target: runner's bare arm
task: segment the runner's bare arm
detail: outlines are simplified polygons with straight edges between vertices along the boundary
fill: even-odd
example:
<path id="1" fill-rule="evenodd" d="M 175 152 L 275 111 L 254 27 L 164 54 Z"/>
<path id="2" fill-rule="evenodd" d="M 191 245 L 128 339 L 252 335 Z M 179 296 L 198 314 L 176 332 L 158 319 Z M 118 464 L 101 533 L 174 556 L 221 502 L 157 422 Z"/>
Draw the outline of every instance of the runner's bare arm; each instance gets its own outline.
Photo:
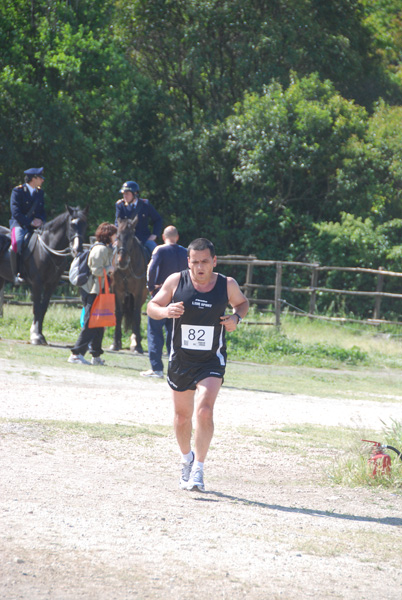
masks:
<path id="1" fill-rule="evenodd" d="M 228 276 L 227 281 L 228 300 L 233 309 L 233 313 L 230 315 L 225 315 L 221 317 L 221 321 L 225 327 L 226 331 L 230 332 L 235 330 L 239 322 L 239 316 L 242 320 L 247 313 L 249 308 L 249 301 L 240 289 L 238 283 L 232 278 Z"/>
<path id="2" fill-rule="evenodd" d="M 171 301 L 180 279 L 180 273 L 174 273 L 167 278 L 162 286 L 155 296 L 150 300 L 147 306 L 147 314 L 152 318 L 158 320 L 166 318 L 176 318 L 182 315 L 184 311 L 184 307 L 183 302 L 171 303 Z"/>

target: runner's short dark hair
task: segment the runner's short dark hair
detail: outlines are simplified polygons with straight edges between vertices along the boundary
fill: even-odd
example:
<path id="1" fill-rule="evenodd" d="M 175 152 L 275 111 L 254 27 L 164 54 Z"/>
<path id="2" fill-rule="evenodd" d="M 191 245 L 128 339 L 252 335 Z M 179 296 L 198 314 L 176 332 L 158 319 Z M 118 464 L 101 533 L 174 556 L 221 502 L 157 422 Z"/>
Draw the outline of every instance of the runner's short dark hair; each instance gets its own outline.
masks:
<path id="1" fill-rule="evenodd" d="M 210 252 L 212 257 L 216 256 L 215 255 L 215 249 L 213 243 L 209 240 L 205 238 L 197 238 L 190 243 L 188 247 L 188 258 L 190 255 L 190 250 L 198 251 L 202 251 L 208 249 Z"/>

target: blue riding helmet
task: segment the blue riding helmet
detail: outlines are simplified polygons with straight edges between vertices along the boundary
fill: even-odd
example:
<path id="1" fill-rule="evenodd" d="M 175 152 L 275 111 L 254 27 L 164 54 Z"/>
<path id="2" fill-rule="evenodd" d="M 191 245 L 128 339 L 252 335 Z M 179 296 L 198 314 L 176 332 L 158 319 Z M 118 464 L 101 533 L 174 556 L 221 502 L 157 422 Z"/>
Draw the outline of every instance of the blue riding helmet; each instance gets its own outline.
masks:
<path id="1" fill-rule="evenodd" d="M 123 184 L 121 190 L 120 188 L 120 193 L 124 192 L 125 191 L 131 191 L 135 196 L 140 190 L 139 185 L 134 181 L 128 181 Z"/>

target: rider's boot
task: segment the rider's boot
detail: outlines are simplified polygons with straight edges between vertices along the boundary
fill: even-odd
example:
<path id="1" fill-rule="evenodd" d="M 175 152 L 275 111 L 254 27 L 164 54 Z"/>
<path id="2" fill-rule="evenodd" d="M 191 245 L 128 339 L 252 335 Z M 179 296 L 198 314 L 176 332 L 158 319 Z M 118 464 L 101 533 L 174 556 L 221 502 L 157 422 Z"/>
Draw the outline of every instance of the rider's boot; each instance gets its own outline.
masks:
<path id="1" fill-rule="evenodd" d="M 18 266 L 18 255 L 12 250 L 10 250 L 10 260 L 11 270 L 13 278 L 13 284 L 16 285 L 20 285 L 24 283 L 25 283 L 24 279 L 20 276 Z"/>

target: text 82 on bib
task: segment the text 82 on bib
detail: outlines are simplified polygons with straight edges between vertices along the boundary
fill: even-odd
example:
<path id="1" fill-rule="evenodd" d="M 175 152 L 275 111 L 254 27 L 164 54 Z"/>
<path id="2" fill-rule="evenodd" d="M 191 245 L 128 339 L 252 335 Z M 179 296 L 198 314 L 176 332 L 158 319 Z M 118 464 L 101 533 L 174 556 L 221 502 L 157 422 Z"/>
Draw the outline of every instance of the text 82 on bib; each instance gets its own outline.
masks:
<path id="1" fill-rule="evenodd" d="M 213 345 L 214 330 L 214 326 L 207 326 L 187 325 L 181 324 L 182 349 L 201 350 L 211 350 Z"/>

